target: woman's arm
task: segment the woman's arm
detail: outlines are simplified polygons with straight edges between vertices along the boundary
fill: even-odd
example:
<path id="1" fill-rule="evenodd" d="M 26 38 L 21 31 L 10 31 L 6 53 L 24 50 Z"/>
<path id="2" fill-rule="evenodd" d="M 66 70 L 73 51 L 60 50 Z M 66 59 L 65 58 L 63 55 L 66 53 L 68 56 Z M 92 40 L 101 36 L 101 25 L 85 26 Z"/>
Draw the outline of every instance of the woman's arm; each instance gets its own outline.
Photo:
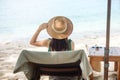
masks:
<path id="1" fill-rule="evenodd" d="M 46 24 L 48 23 L 43 23 L 43 25 L 42 23 L 32 37 L 30 41 L 30 44 L 35 46 L 48 47 L 49 42 L 50 40 L 49 39 L 38 41 L 37 40 L 38 36 L 42 30 L 46 29 L 48 25 Z"/>

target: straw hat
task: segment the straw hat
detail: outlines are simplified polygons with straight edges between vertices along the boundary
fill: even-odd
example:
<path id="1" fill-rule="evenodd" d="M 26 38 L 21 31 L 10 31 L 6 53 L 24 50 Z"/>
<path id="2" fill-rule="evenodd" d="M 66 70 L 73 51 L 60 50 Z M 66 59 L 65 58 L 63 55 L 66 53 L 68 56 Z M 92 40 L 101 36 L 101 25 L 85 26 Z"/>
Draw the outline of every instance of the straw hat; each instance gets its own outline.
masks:
<path id="1" fill-rule="evenodd" d="M 73 29 L 73 25 L 70 19 L 67 18 L 63 16 L 57 16 L 55 17 L 54 17 L 48 21 L 48 26 L 47 31 L 50 36 L 57 39 L 62 39 L 66 38 L 72 33 Z"/>

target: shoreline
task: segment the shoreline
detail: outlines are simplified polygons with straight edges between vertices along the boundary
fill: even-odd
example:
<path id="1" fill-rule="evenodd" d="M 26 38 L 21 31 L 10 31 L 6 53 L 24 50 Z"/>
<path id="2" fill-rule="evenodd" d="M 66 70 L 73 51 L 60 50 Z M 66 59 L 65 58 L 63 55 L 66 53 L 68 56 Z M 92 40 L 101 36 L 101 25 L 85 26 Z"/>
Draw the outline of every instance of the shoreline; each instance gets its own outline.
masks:
<path id="1" fill-rule="evenodd" d="M 18 74 L 13 74 L 13 70 L 15 66 L 17 59 L 18 58 L 20 53 L 23 50 L 21 49 L 28 48 L 35 48 L 37 49 L 38 47 L 31 46 L 29 43 L 30 42 L 26 42 L 28 41 L 26 38 L 26 41 L 22 39 L 20 40 L 17 41 L 17 40 L 6 42 L 0 42 L 0 71 L 1 69 L 0 76 L 0 80 L 18 80 L 16 79 L 22 80 L 26 80 L 26 79 L 23 72 L 17 73 Z M 76 47 L 75 45 L 75 49 L 85 49 L 85 51 L 87 51 L 86 48 L 86 44 L 89 47 L 93 46 L 97 44 L 99 46 L 105 46 L 106 38 L 105 36 L 86 36 L 82 38 L 76 38 L 72 39 L 75 43 Z M 115 46 L 120 47 L 120 43 L 119 38 L 120 40 L 120 35 L 115 35 L 111 36 L 110 42 L 110 46 Z M 47 48 L 40 48 L 38 49 L 43 50 L 47 51 Z"/>
<path id="2" fill-rule="evenodd" d="M 12 34 L 11 33 L 7 34 L 1 34 L 3 33 L 0 34 L 1 38 L 0 39 L 0 43 L 5 43 L 14 42 L 18 41 L 16 42 L 20 41 L 25 42 L 29 42 L 29 41 L 33 35 L 35 31 L 33 31 L 31 35 L 31 33 L 29 34 L 30 33 L 26 34 L 22 33 L 17 34 L 19 33 L 15 34 L 16 33 Z M 76 32 L 72 31 L 74 32 L 68 37 L 71 39 L 76 39 L 74 40 L 78 39 L 91 38 L 103 37 L 106 38 L 105 35 L 106 37 L 106 31 L 105 30 L 103 31 L 90 31 Z M 41 32 L 39 37 L 37 38 L 41 40 L 42 39 L 50 38 L 50 37 L 45 30 Z M 112 32 L 111 30 L 110 34 L 110 38 L 112 38 L 114 36 L 119 36 L 120 32 L 119 31 L 115 32 L 116 31 Z"/>

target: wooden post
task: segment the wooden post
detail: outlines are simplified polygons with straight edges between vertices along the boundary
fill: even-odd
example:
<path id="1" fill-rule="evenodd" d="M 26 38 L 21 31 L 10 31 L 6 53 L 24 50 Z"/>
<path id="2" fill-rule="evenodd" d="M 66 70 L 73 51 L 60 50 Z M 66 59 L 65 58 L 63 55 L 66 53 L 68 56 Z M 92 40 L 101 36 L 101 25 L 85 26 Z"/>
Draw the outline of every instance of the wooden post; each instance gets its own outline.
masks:
<path id="1" fill-rule="evenodd" d="M 109 61 L 109 45 L 110 39 L 109 41 L 110 37 L 110 22 L 111 8 L 111 0 L 108 0 L 107 11 L 107 23 L 106 27 L 107 25 L 106 32 L 106 45 L 104 57 L 104 80 L 108 80 L 108 75 Z"/>

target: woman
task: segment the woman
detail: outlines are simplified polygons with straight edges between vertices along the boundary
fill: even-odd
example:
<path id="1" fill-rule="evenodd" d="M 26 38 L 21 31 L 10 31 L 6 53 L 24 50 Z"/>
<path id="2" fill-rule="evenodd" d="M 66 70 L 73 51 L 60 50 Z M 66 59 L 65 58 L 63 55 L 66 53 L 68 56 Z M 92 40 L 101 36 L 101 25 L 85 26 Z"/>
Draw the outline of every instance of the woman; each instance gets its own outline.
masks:
<path id="1" fill-rule="evenodd" d="M 44 23 L 41 25 L 39 27 L 33 36 L 30 42 L 31 45 L 42 47 L 48 47 L 49 49 L 49 47 L 53 48 L 49 45 L 51 44 L 52 46 L 52 42 L 55 42 L 53 41 L 54 39 L 59 40 L 57 41 L 64 39 L 62 40 L 67 41 L 68 40 L 68 36 L 72 33 L 73 28 L 73 24 L 72 23 L 68 18 L 62 16 L 59 16 L 55 17 L 50 20 L 49 21 L 48 23 Z M 48 34 L 52 37 L 52 39 L 48 39 L 37 41 L 38 36 L 41 31 L 45 29 L 47 29 Z M 71 49 L 74 50 L 74 44 L 72 40 L 71 45 Z M 67 47 L 69 45 L 63 45 Z M 62 45 L 64 44 L 60 45 L 58 46 L 64 46 Z"/>
<path id="2" fill-rule="evenodd" d="M 48 47 L 48 51 L 61 51 L 74 50 L 74 42 L 72 40 L 68 39 L 68 36 L 72 33 L 73 27 L 73 25 L 71 21 L 67 18 L 63 16 L 59 16 L 55 17 L 51 19 L 50 19 L 48 23 L 44 23 L 41 25 L 39 27 L 33 36 L 30 42 L 31 45 L 42 47 Z M 42 30 L 45 30 L 43 29 L 47 29 L 48 34 L 53 38 L 49 38 L 44 40 L 37 41 L 38 36 Z M 67 77 L 63 78 L 65 77 L 50 76 L 50 80 L 74 80 L 74 79 L 70 77 L 67 79 Z"/>

